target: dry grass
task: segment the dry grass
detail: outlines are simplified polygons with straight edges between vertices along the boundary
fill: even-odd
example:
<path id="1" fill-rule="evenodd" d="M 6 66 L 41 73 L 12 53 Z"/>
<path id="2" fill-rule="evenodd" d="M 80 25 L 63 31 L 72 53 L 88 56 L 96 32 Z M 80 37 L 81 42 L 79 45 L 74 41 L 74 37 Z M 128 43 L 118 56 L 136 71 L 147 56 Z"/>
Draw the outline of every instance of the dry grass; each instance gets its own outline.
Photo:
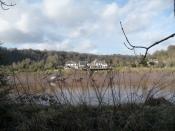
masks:
<path id="1" fill-rule="evenodd" d="M 13 88 L 13 89 L 10 95 L 14 103 L 13 105 L 5 104 L 5 113 L 0 112 L 2 116 L 0 129 L 9 130 L 49 130 L 72 131 L 76 130 L 83 131 L 100 131 L 98 130 L 107 131 L 113 130 L 126 131 L 131 130 L 135 131 L 160 130 L 164 131 L 168 130 L 173 131 L 175 128 L 175 108 L 174 103 L 175 97 L 175 87 L 174 89 L 175 81 L 174 72 L 155 71 L 151 69 L 143 72 L 127 69 L 127 71 L 116 70 L 104 72 L 86 72 L 75 70 L 68 73 L 62 73 L 59 78 L 53 83 L 47 79 L 48 74 L 40 73 L 13 74 L 10 79 L 10 84 Z M 12 126 L 6 126 L 10 124 Z"/>

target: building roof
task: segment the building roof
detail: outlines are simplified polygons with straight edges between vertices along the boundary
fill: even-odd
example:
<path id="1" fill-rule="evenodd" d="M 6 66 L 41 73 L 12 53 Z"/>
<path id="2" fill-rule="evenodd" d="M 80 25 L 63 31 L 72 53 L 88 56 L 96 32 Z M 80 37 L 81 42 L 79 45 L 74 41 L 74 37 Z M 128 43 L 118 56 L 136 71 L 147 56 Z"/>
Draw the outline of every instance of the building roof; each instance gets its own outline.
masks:
<path id="1" fill-rule="evenodd" d="M 90 65 L 95 66 L 96 64 L 101 65 L 106 65 L 108 64 L 104 61 L 106 60 L 98 60 L 96 59 L 90 63 Z"/>
<path id="2" fill-rule="evenodd" d="M 79 61 L 79 65 L 87 65 L 89 63 L 86 61 Z"/>
<path id="3" fill-rule="evenodd" d="M 78 64 L 74 61 L 70 60 L 71 61 L 68 61 L 64 64 Z"/>
<path id="4" fill-rule="evenodd" d="M 104 61 L 106 60 L 100 60 L 96 59 L 89 64 L 96 64 L 97 63 L 105 65 L 108 64 Z"/>

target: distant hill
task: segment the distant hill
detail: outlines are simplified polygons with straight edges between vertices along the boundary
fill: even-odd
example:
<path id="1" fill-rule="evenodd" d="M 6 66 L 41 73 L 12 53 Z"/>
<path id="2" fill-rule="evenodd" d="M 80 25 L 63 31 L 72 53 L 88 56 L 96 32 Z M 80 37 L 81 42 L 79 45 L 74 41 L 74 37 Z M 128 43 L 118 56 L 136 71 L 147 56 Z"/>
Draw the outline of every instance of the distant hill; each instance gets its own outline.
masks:
<path id="1" fill-rule="evenodd" d="M 15 67 L 19 69 L 22 68 L 27 68 L 36 69 L 34 70 L 40 69 L 57 68 L 65 65 L 66 61 L 72 60 L 77 62 L 79 61 L 83 61 L 85 60 L 89 62 L 93 61 L 95 59 L 104 60 L 109 64 L 113 66 L 136 66 L 135 62 L 139 60 L 134 56 L 116 54 L 108 55 L 100 55 L 84 53 L 71 52 L 59 51 L 44 51 L 28 49 L 19 50 L 17 49 L 9 49 L 2 47 L 0 47 L 0 65 L 8 66 L 9 65 L 13 65 L 13 67 Z M 163 50 L 157 51 L 152 55 L 149 55 L 149 58 L 153 58 L 158 60 L 159 62 L 159 67 L 175 67 L 175 46 L 171 45 L 172 46 L 169 46 L 167 50 Z"/>
<path id="2" fill-rule="evenodd" d="M 114 66 L 123 66 L 130 65 L 134 60 L 135 62 L 135 58 L 134 56 L 124 55 L 115 55 L 117 54 L 109 55 L 101 55 L 82 53 L 73 52 L 57 51 L 44 51 L 28 49 L 21 50 L 15 49 L 9 49 L 2 47 L 0 47 L 0 56 L 1 58 L 0 65 L 9 65 L 18 66 L 21 68 L 29 68 L 26 66 L 34 66 L 30 68 L 32 68 L 36 67 L 37 68 L 56 68 L 60 66 L 64 66 L 65 62 L 69 60 L 72 60 L 77 62 L 79 61 L 83 61 L 85 60 L 89 62 L 93 61 L 95 59 L 104 60 L 109 64 L 113 65 Z"/>

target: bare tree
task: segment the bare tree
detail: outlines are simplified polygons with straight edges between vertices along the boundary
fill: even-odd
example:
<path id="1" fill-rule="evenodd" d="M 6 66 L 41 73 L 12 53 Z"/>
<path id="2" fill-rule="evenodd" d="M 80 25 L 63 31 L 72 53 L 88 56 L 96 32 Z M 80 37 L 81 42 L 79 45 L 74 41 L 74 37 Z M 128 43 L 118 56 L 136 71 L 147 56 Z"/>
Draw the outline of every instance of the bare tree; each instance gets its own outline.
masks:
<path id="1" fill-rule="evenodd" d="M 120 25 L 123 33 L 125 37 L 127 43 L 124 42 L 124 45 L 130 50 L 134 51 L 134 53 L 136 49 L 145 49 L 145 52 L 140 62 L 142 65 L 144 63 L 148 53 L 151 48 L 169 39 L 173 37 L 175 37 L 175 33 L 172 34 L 156 42 L 155 42 L 149 46 L 137 46 L 131 43 L 128 38 L 123 27 L 122 22 L 120 22 Z"/>
<path id="2" fill-rule="evenodd" d="M 11 7 L 17 5 L 13 3 L 8 3 L 2 0 L 0 0 L 0 4 L 2 9 L 5 10 L 7 10 Z"/>
<path id="3" fill-rule="evenodd" d="M 135 50 L 138 49 L 145 49 L 145 52 L 140 62 L 140 63 L 144 63 L 148 53 L 151 48 L 169 39 L 173 37 L 175 37 L 175 33 L 172 34 L 156 42 L 155 42 L 149 46 L 137 46 L 131 43 L 128 38 L 123 27 L 122 22 L 120 22 L 120 25 L 125 38 L 127 43 L 124 42 L 124 44 L 126 47 L 127 48 L 130 50 L 134 51 L 134 52 L 136 55 Z M 174 17 L 175 15 L 175 0 L 174 1 Z"/>

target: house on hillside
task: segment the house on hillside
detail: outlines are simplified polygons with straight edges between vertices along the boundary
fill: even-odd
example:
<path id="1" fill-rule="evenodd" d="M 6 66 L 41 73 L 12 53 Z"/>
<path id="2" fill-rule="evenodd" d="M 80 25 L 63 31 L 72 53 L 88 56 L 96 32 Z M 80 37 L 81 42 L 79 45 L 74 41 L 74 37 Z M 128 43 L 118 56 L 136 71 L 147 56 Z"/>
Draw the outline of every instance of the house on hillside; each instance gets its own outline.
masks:
<path id="1" fill-rule="evenodd" d="M 69 68 L 68 69 L 70 68 L 74 69 L 78 69 L 79 66 L 77 65 L 79 64 L 74 61 L 67 61 L 65 64 L 65 68 Z"/>
<path id="2" fill-rule="evenodd" d="M 99 60 L 96 59 L 90 63 L 89 66 L 91 69 L 96 68 L 100 69 L 104 69 L 108 68 L 108 65 L 105 61 L 104 59 L 103 61 Z"/>
<path id="3" fill-rule="evenodd" d="M 106 60 L 99 60 L 95 59 L 95 60 L 90 63 L 89 63 L 86 61 L 79 61 L 78 63 L 74 61 L 67 61 L 65 64 L 65 69 L 82 69 L 86 68 L 95 69 L 107 69 L 108 68 L 108 64 L 104 61 Z"/>
<path id="4" fill-rule="evenodd" d="M 88 65 L 88 61 L 79 61 L 78 66 L 79 69 L 86 68 Z"/>
<path id="5" fill-rule="evenodd" d="M 159 63 L 160 62 L 156 59 L 150 59 L 147 61 L 147 65 L 150 66 L 157 66 Z"/>

